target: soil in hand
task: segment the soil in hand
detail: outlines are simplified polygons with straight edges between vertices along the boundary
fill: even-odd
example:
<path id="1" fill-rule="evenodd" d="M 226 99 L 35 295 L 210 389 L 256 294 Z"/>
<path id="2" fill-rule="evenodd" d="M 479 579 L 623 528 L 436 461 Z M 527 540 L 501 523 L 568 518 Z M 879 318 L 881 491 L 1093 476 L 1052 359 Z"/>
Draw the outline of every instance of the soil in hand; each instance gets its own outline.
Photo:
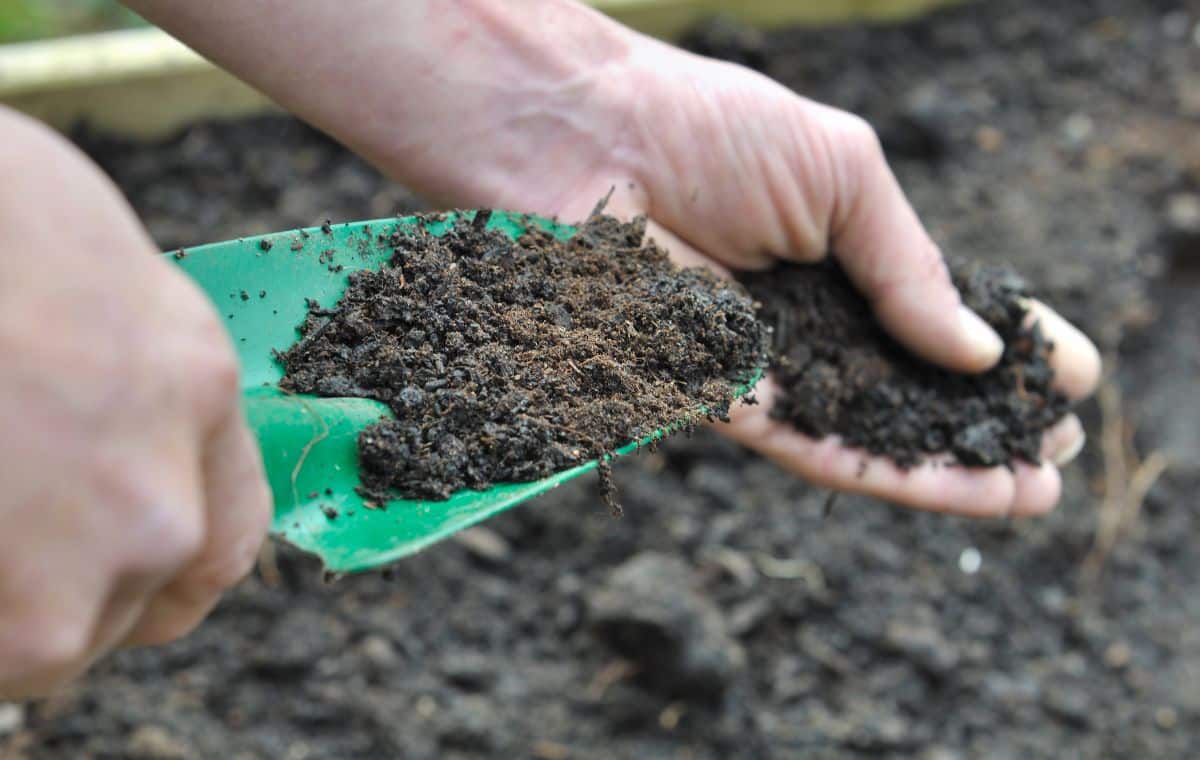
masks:
<path id="1" fill-rule="evenodd" d="M 327 396 L 367 397 L 387 404 L 396 416 L 365 429 L 358 440 L 366 494 L 441 499 L 461 489 L 483 490 L 496 483 L 531 481 L 598 457 L 669 426 L 725 416 L 736 388 L 765 363 L 766 336 L 743 289 L 704 270 L 677 268 L 645 234 L 644 219 L 625 224 L 597 212 L 568 241 L 534 230 L 517 240 L 464 219 L 440 238 L 422 230 L 393 235 L 394 256 L 383 270 L 354 273 L 340 302 L 330 311 L 313 306 L 301 330 L 304 338 L 281 357 L 286 370 L 284 389 Z"/>
<path id="2" fill-rule="evenodd" d="M 1052 347 L 1036 324 L 1028 324 L 1025 282 L 1010 270 L 955 261 L 950 268 L 965 302 L 997 330 L 1007 346 L 999 365 L 979 376 L 952 373 L 913 356 L 886 334 L 836 261 L 832 259 L 813 265 L 783 264 L 770 271 L 745 274 L 741 279 L 761 305 L 761 318 L 774 329 L 772 367 L 781 389 L 770 415 L 815 438 L 839 434 L 847 445 L 888 457 L 906 469 L 936 454 L 951 453 L 959 463 L 972 466 L 1012 465 L 1017 460 L 1037 463 L 1042 433 L 1068 411 L 1067 399 L 1052 386 L 1054 374 L 1048 360 Z"/>

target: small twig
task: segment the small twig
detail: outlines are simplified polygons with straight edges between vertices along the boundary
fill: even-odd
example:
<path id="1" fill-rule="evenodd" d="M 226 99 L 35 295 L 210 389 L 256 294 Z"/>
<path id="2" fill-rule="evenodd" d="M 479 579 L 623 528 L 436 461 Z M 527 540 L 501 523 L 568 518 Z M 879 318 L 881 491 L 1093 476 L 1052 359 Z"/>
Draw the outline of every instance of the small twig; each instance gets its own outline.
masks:
<path id="1" fill-rule="evenodd" d="M 587 218 L 589 221 L 601 215 L 609 202 L 615 191 L 615 185 L 610 187 L 606 195 L 597 202 L 589 214 Z"/>
<path id="2" fill-rule="evenodd" d="M 293 469 L 290 479 L 294 505 L 298 505 L 299 501 L 297 483 L 299 474 L 308 456 L 316 445 L 330 436 L 329 424 L 303 399 L 296 398 L 305 408 L 322 425 L 322 430 L 312 439 L 308 442 L 302 450 L 296 464 Z"/>
<path id="3" fill-rule="evenodd" d="M 594 701 L 600 700 L 611 686 L 634 676 L 640 671 L 640 667 L 634 662 L 622 659 L 618 659 L 611 662 L 598 671 L 587 688 L 587 696 Z"/>
<path id="4" fill-rule="evenodd" d="M 334 313 L 327 316 L 326 321 L 314 330 L 305 334 L 292 350 L 298 354 L 304 351 L 332 325 L 337 321 L 338 314 Z M 317 315 L 317 312 L 310 312 L 311 315 Z"/>
<path id="5" fill-rule="evenodd" d="M 1115 543 L 1121 520 L 1122 503 L 1127 479 L 1127 454 L 1124 443 L 1126 425 L 1120 389 L 1111 378 L 1105 378 L 1097 392 L 1097 399 L 1101 413 L 1101 451 L 1104 469 L 1104 496 L 1098 516 L 1093 547 L 1084 562 L 1085 574 L 1091 577 L 1097 574 Z"/>
<path id="6" fill-rule="evenodd" d="M 477 210 L 471 224 L 472 229 L 477 232 L 484 230 L 492 215 L 492 211 L 489 207 L 488 209 L 481 209 Z"/>
<path id="7" fill-rule="evenodd" d="M 617 498 L 617 490 L 613 476 L 612 463 L 612 456 L 607 454 L 600 457 L 596 468 L 599 478 L 599 489 L 602 503 L 608 507 L 613 518 L 620 518 L 625 513 Z"/>
<path id="8" fill-rule="evenodd" d="M 257 559 L 257 568 L 264 584 L 269 588 L 274 589 L 279 587 L 282 583 L 282 575 L 279 569 L 276 550 L 273 542 L 269 538 L 262 543 Z"/>
<path id="9" fill-rule="evenodd" d="M 305 461 L 315 445 L 329 436 L 330 432 L 328 424 L 304 399 L 297 398 L 307 411 L 319 421 L 323 429 L 303 447 L 299 458 L 291 473 L 290 482 L 294 505 L 299 503 L 299 497 L 297 483 L 299 475 Z M 276 588 L 282 583 L 282 577 L 278 567 L 276 551 L 272 541 L 266 540 L 260 549 L 257 561 L 257 568 L 265 584 L 270 588 Z"/>
<path id="10" fill-rule="evenodd" d="M 841 493 L 835 490 L 831 490 L 824 502 L 822 509 L 822 519 L 826 519 L 830 517 Z"/>
<path id="11" fill-rule="evenodd" d="M 1134 429 L 1127 417 L 1120 388 L 1112 375 L 1117 357 L 1111 356 L 1104 361 L 1110 371 L 1097 392 L 1101 416 L 1101 451 L 1104 469 L 1104 495 L 1099 510 L 1093 546 L 1083 561 L 1082 572 L 1085 583 L 1094 584 L 1098 579 L 1109 556 L 1121 537 L 1130 533 L 1138 521 L 1144 502 L 1153 486 L 1169 467 L 1169 459 L 1160 451 L 1151 452 L 1144 460 L 1140 458 L 1133 444 Z"/>
<path id="12" fill-rule="evenodd" d="M 330 309 L 310 308 L 308 315 L 312 317 L 326 317 L 326 321 L 312 331 L 305 334 L 289 351 L 300 353 L 304 351 L 332 325 L 339 321 L 346 313 L 348 309 Z M 372 295 L 370 299 L 357 305 L 357 308 L 364 308 L 370 305 L 384 294 L 380 292 Z M 397 268 L 398 286 L 402 288 L 407 284 L 403 271 Z"/>
<path id="13" fill-rule="evenodd" d="M 1122 526 L 1123 531 L 1136 524 L 1145 500 L 1151 490 L 1161 476 L 1166 472 L 1170 465 L 1168 457 L 1162 451 L 1154 451 L 1137 468 L 1130 480 L 1127 492 L 1130 506 Z"/>

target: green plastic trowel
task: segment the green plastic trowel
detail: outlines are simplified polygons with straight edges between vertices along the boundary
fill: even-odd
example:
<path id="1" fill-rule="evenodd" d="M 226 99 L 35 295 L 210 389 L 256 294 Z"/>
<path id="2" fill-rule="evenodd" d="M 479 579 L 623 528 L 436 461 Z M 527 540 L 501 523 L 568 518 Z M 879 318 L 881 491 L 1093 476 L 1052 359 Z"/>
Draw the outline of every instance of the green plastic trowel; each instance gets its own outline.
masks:
<path id="1" fill-rule="evenodd" d="M 360 496 L 357 436 L 364 427 L 391 413 L 384 404 L 360 398 L 326 398 L 286 393 L 277 387 L 284 371 L 274 356 L 301 339 L 297 329 L 308 313 L 308 299 L 331 309 L 341 297 L 352 271 L 379 268 L 393 256 L 388 237 L 422 225 L 434 235 L 449 231 L 460 215 L 473 219 L 475 211 L 330 225 L 200 246 L 168 254 L 207 294 L 224 317 L 241 362 L 243 396 L 249 424 L 259 440 L 275 504 L 271 534 L 320 557 L 328 572 L 341 573 L 368 570 L 400 559 L 469 526 L 545 492 L 598 466 L 594 460 L 534 482 L 498 485 L 484 492 L 460 491 L 445 501 L 396 500 L 377 505 Z M 566 239 L 576 228 L 538 217 L 495 211 L 486 225 L 517 238 L 533 225 Z M 643 441 L 634 442 L 615 452 L 622 455 L 669 432 L 659 431 Z M 758 377 L 736 391 L 743 395 Z"/>

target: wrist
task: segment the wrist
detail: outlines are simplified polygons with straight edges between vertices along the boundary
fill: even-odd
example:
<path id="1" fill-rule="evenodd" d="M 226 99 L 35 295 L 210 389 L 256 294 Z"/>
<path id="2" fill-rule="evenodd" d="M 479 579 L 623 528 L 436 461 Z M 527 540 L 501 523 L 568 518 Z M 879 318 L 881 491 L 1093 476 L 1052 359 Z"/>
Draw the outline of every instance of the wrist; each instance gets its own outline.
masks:
<path id="1" fill-rule="evenodd" d="M 526 4 L 522 15 L 513 14 L 507 4 L 488 0 L 468 0 L 454 23 L 438 24 L 427 47 L 442 51 L 428 56 L 450 58 L 453 64 L 432 71 L 433 87 L 425 92 L 437 106 L 390 135 L 378 147 L 358 146 L 390 175 L 432 199 L 457 205 L 497 204 L 514 191 L 512 180 L 533 165 L 569 167 L 585 156 L 592 164 L 618 155 L 631 136 L 626 127 L 635 104 L 627 73 L 647 39 L 575 0 L 542 0 Z M 561 155 L 562 162 L 546 160 Z"/>
<path id="2" fill-rule="evenodd" d="M 126 0 L 127 4 L 276 100 L 285 108 L 332 135 L 400 181 L 434 200 L 461 205 L 527 205 L 522 197 L 549 178 L 533 173 L 559 170 L 553 183 L 565 185 L 563 174 L 580 175 L 619 154 L 637 155 L 621 144 L 635 138 L 629 126 L 637 94 L 624 76 L 638 52 L 654 43 L 576 0 L 479 0 L 327 3 L 320 0 L 212 0 L 206 4 L 179 0 Z M 270 34 L 264 33 L 264 19 L 271 19 Z"/>

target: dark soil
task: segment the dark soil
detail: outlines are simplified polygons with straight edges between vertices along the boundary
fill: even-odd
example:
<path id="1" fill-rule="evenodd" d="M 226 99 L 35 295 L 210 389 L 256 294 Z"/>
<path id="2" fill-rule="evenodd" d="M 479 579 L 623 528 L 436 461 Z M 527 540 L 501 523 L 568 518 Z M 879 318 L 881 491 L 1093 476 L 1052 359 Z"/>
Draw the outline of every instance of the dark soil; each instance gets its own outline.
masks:
<path id="1" fill-rule="evenodd" d="M 280 547 L 279 578 L 256 575 L 237 588 L 195 634 L 171 646 L 119 653 L 68 695 L 15 712 L 0 705 L 0 756 L 19 758 L 531 758 L 535 760 L 769 758 L 1180 758 L 1200 757 L 1200 410 L 1200 284 L 1195 219 L 1181 213 L 1200 195 L 1200 48 L 1193 43 L 1200 2 L 1147 0 L 989 0 L 942 12 L 913 25 L 734 34 L 769 75 L 812 97 L 857 110 L 879 126 L 901 182 L 944 250 L 1016 266 L 1038 293 L 1102 342 L 1123 400 L 1115 414 L 1080 408 L 1092 440 L 1078 464 L 1064 471 L 1064 504 L 1047 517 L 1009 523 L 920 514 L 849 496 L 824 520 L 826 495 L 709 431 L 615 463 L 627 516 L 615 521 L 598 506 L 594 482 L 574 482 L 398 565 L 387 579 L 373 573 L 323 585 L 317 561 Z M 411 196 L 323 137 L 285 118 L 198 127 L 160 147 L 83 140 L 133 200 L 163 249 L 340 219 L 372 218 L 419 207 Z M 1127 432 L 1138 456 L 1165 453 L 1173 463 L 1109 555 L 1098 583 L 1084 580 L 1107 485 Z"/>
<path id="2" fill-rule="evenodd" d="M 950 452 L 959 463 L 975 466 L 1010 466 L 1017 460 L 1038 463 L 1042 432 L 1061 418 L 1069 406 L 1065 396 L 1052 387 L 1054 373 L 1048 361 L 1052 345 L 1043 338 L 1039 325 L 1026 325 L 1027 312 L 1020 299 L 1028 297 L 1026 284 L 1009 270 L 956 261 L 951 274 L 966 303 L 992 325 L 1005 341 L 1006 351 L 996 367 L 977 376 L 951 373 L 916 358 L 884 332 L 835 259 L 816 264 L 782 264 L 770 270 L 740 276 L 762 308 L 761 317 L 774 328 L 772 367 L 781 390 L 770 415 L 793 424 L 800 432 L 819 438 L 838 433 L 848 445 L 889 457 L 902 467 L 910 467 L 935 454 Z"/>
<path id="3" fill-rule="evenodd" d="M 388 404 L 396 417 L 367 428 L 358 438 L 365 494 L 385 500 L 393 489 L 403 497 L 444 499 L 461 489 L 483 490 L 496 483 L 532 481 L 599 457 L 666 428 L 726 417 L 736 389 L 765 364 L 765 332 L 757 322 L 751 300 L 740 287 L 701 268 L 680 269 L 645 234 L 645 219 L 625 224 L 596 212 L 567 242 L 536 229 L 515 241 L 500 231 L 484 229 L 488 215 L 481 212 L 471 221 L 463 218 L 444 236 L 423 231 L 392 236 L 394 256 L 381 271 L 355 273 L 338 305 L 329 311 L 313 305 L 301 331 L 304 337 L 281 357 L 287 372 L 281 387 L 296 392 L 371 398 Z"/>

